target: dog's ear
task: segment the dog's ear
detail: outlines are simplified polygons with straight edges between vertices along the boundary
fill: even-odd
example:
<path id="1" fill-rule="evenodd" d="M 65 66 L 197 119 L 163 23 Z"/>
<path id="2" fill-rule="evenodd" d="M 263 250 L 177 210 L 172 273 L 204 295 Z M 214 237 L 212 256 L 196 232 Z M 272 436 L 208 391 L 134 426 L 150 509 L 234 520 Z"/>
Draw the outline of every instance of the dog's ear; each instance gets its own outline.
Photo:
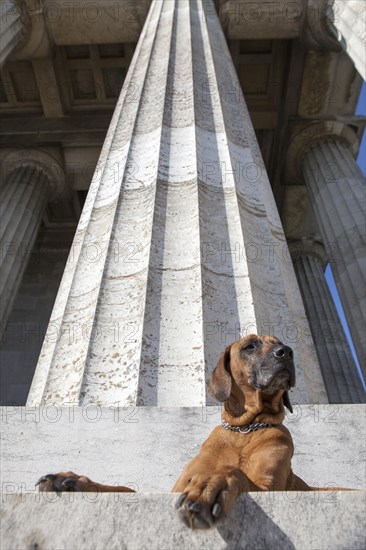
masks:
<path id="1" fill-rule="evenodd" d="M 292 413 L 293 413 L 293 409 L 290 401 L 289 396 L 287 391 L 285 391 L 282 397 L 284 406 Z"/>
<path id="2" fill-rule="evenodd" d="M 212 374 L 209 385 L 208 391 L 210 395 L 218 401 L 222 402 L 227 400 L 229 398 L 231 390 L 230 358 L 230 354 L 231 344 L 224 349 L 221 355 L 218 363 Z"/>

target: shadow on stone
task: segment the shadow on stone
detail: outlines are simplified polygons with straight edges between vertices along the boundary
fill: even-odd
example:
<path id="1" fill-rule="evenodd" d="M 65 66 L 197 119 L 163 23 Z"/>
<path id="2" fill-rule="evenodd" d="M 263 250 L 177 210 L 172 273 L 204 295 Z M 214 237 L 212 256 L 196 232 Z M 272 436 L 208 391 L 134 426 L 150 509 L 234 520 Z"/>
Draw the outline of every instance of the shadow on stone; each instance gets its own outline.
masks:
<path id="1" fill-rule="evenodd" d="M 238 550 L 242 549 L 259 550 L 266 550 L 272 548 L 281 548 L 281 550 L 294 550 L 295 546 L 288 537 L 266 513 L 258 503 L 248 494 L 243 494 L 236 502 L 228 518 L 222 525 L 218 525 L 217 530 L 227 544 L 226 549 Z"/>

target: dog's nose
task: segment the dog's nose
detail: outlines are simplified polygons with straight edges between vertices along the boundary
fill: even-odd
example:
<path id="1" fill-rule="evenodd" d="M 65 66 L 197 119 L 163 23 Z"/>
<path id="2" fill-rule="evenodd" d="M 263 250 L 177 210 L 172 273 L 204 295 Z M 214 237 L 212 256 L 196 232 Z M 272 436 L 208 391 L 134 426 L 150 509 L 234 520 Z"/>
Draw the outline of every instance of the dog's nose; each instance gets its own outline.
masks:
<path id="1" fill-rule="evenodd" d="M 273 350 L 273 353 L 276 358 L 280 360 L 292 360 L 293 358 L 293 353 L 292 349 L 288 346 L 284 345 L 278 345 L 280 346 L 276 346 Z"/>

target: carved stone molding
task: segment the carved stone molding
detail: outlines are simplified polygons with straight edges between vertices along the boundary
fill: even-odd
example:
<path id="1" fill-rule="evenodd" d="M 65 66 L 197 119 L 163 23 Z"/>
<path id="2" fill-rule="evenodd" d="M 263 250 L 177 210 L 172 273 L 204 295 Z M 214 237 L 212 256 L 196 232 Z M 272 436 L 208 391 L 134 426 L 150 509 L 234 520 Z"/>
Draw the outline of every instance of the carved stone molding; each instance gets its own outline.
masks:
<path id="1" fill-rule="evenodd" d="M 323 269 L 325 269 L 328 259 L 326 251 L 323 244 L 320 240 L 306 236 L 301 238 L 295 239 L 289 239 L 288 242 L 289 249 L 291 256 L 295 259 L 299 258 L 302 256 L 311 256 L 315 258 L 322 265 Z"/>
<path id="2" fill-rule="evenodd" d="M 359 146 L 359 142 L 356 134 L 348 125 L 343 122 L 337 121 L 322 121 L 301 125 L 296 128 L 291 137 L 287 153 L 286 166 L 286 179 L 287 183 L 298 184 L 303 184 L 302 164 L 304 156 L 312 147 L 318 143 L 331 140 L 338 140 L 344 144 L 351 152 L 353 156 L 356 156 Z"/>
<path id="3" fill-rule="evenodd" d="M 22 41 L 29 27 L 26 24 L 27 20 L 24 21 L 21 15 L 20 3 L 15 0 L 7 0 L 1 3 L 0 8 L 0 66 L 3 66 L 8 57 L 13 53 L 20 41 Z"/>
<path id="4" fill-rule="evenodd" d="M 17 47 L 12 57 L 14 60 L 19 59 L 35 59 L 52 57 L 52 46 L 47 28 L 46 19 L 44 15 L 44 8 L 41 0 L 26 0 L 21 2 L 16 0 L 21 16 L 21 20 L 23 25 L 24 33 L 23 39 Z"/>
<path id="5" fill-rule="evenodd" d="M 0 157 L 2 182 L 6 182 L 10 174 L 19 166 L 33 166 L 38 169 L 43 171 L 48 178 L 50 187 L 49 196 L 50 201 L 60 200 L 69 195 L 70 189 L 61 159 L 56 151 L 48 152 L 43 149 L 20 149 L 4 150 Z"/>
<path id="6" fill-rule="evenodd" d="M 303 28 L 301 36 L 301 40 L 307 49 L 314 50 L 329 50 L 338 51 L 342 48 L 341 37 L 337 30 L 333 24 L 334 17 L 333 8 L 333 2 L 328 0 L 308 0 L 306 3 L 306 14 Z"/>

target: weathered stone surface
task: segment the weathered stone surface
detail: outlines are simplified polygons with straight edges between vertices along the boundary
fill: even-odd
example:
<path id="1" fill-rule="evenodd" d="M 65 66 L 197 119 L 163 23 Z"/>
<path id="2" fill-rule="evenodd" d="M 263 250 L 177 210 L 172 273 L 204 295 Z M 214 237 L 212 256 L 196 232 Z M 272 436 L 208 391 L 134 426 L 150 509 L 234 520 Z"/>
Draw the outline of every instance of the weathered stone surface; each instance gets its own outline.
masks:
<path id="1" fill-rule="evenodd" d="M 81 494 L 65 493 L 60 497 L 53 493 L 25 497 L 3 495 L 1 548 L 15 550 L 27 548 L 43 550 L 59 550 L 77 548 L 81 550 L 114 549 L 146 549 L 150 550 L 200 548 L 261 550 L 268 548 L 320 550 L 324 549 L 365 549 L 365 492 L 346 492 L 255 493 L 243 494 L 235 505 L 228 519 L 216 528 L 207 531 L 191 530 L 180 523 L 174 510 L 175 495 L 96 494 L 92 493 Z"/>
<path id="2" fill-rule="evenodd" d="M 173 408 L 147 407 L 104 409 L 89 405 L 82 408 L 76 407 L 64 408 L 48 406 L 39 408 L 27 407 L 2 407 L 2 492 L 35 492 L 35 483 L 41 475 L 70 470 L 86 475 L 98 482 L 110 484 L 130 485 L 143 492 L 163 492 L 170 491 L 187 462 L 196 455 L 201 445 L 221 419 L 221 407 Z M 294 414 L 287 416 L 286 423 L 292 434 L 295 445 L 295 454 L 292 462 L 294 471 L 311 486 L 365 488 L 365 442 L 363 437 L 366 427 L 366 410 L 364 405 L 294 405 Z"/>
<path id="3" fill-rule="evenodd" d="M 298 366 L 296 399 L 303 402 L 326 402 L 326 395 L 303 306 L 271 188 L 243 96 L 231 91 L 240 89 L 237 76 L 213 3 L 199 0 L 175 2 L 153 2 L 122 90 L 88 195 L 56 302 L 27 404 L 58 403 L 111 405 L 116 402 L 131 405 L 193 406 L 206 403 L 206 383 L 224 347 L 241 335 L 256 332 L 264 334 L 273 333 L 295 348 Z"/>

